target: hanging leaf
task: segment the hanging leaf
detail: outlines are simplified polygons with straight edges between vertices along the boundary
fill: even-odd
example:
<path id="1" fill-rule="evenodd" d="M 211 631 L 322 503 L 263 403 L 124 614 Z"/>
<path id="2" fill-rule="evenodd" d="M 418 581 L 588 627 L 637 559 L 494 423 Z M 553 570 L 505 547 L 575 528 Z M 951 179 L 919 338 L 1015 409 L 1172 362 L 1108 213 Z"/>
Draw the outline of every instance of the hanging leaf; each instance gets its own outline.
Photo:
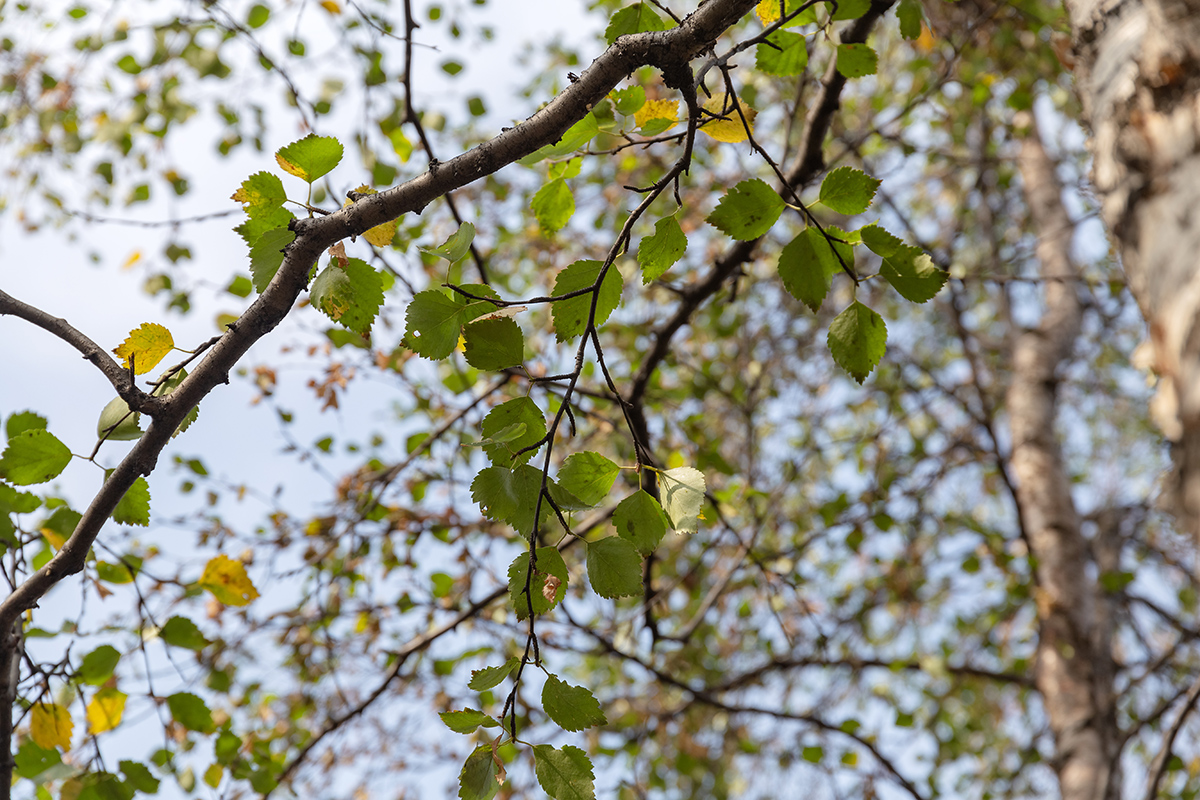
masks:
<path id="1" fill-rule="evenodd" d="M 337 139 L 309 134 L 309 135 L 278 150 L 276 154 L 276 160 L 280 167 L 290 174 L 300 178 L 310 184 L 325 175 L 338 165 L 343 155 L 343 146 Z"/>
<path id="2" fill-rule="evenodd" d="M 86 709 L 86 715 L 89 733 L 96 734 L 115 729 L 121 722 L 127 697 L 126 694 L 114 688 L 105 688 L 98 691 L 89 702 Z"/>
<path id="3" fill-rule="evenodd" d="M 524 337 L 518 324 L 510 318 L 483 319 L 469 324 L 462 330 L 465 341 L 464 356 L 469 365 L 481 370 L 500 370 L 519 365 L 524 359 Z"/>
<path id="4" fill-rule="evenodd" d="M 876 74 L 878 57 L 873 49 L 866 44 L 848 43 L 837 44 L 836 70 L 845 77 L 851 79 Z"/>
<path id="5" fill-rule="evenodd" d="M 613 598 L 641 595 L 642 591 L 642 580 L 641 557 L 632 543 L 618 536 L 610 536 L 594 542 L 589 542 L 587 546 L 587 565 L 588 575 L 594 591 L 602 597 Z"/>
<path id="6" fill-rule="evenodd" d="M 643 271 L 642 280 L 643 286 L 659 278 L 682 257 L 687 247 L 687 238 L 675 217 L 670 215 L 657 221 L 653 235 L 642 239 L 637 250 L 637 260 Z"/>
<path id="7" fill-rule="evenodd" d="M 73 456 L 68 447 L 46 430 L 38 428 L 24 430 L 9 438 L 5 449 L 0 457 L 0 477 L 15 485 L 30 485 L 48 482 L 61 474 Z"/>
<path id="8" fill-rule="evenodd" d="M 558 178 L 547 182 L 532 198 L 531 207 L 543 233 L 552 234 L 563 228 L 574 214 L 575 204 L 572 192 L 564 179 Z"/>
<path id="9" fill-rule="evenodd" d="M 543 709 L 550 718 L 563 729 L 569 731 L 579 731 L 591 727 L 607 724 L 607 720 L 597 700 L 587 688 L 571 685 L 550 674 L 543 685 L 542 699 Z"/>
<path id="10" fill-rule="evenodd" d="M 384 299 L 381 274 L 360 259 L 350 258 L 342 266 L 333 258 L 311 284 L 310 297 L 313 305 L 333 321 L 365 337 L 369 333 Z"/>
<path id="11" fill-rule="evenodd" d="M 767 41 L 756 46 L 756 67 L 762 72 L 773 75 L 787 77 L 801 75 L 806 68 L 808 61 L 807 38 L 801 35 L 784 31 L 777 31 L 768 37 Z M 777 11 L 778 3 L 774 5 Z"/>
<path id="12" fill-rule="evenodd" d="M 588 292 L 578 296 L 553 302 L 551 309 L 557 341 L 563 342 L 583 334 L 587 327 L 589 313 L 592 305 L 592 296 Z M 570 265 L 558 273 L 551 296 L 556 297 L 589 288 L 595 284 L 603 263 L 595 260 L 581 260 Z M 620 302 L 623 285 L 621 276 L 615 265 L 609 267 L 599 289 L 594 322 L 596 326 L 602 325 Z"/>
<path id="13" fill-rule="evenodd" d="M 557 482 L 560 488 L 570 493 L 588 507 L 593 507 L 601 503 L 607 496 L 620 470 L 619 466 L 604 456 L 594 452 L 586 451 L 569 455 L 557 474 Z"/>
<path id="14" fill-rule="evenodd" d="M 198 583 L 203 588 L 209 591 L 218 600 L 226 605 L 237 606 L 245 606 L 260 596 L 247 574 L 243 564 L 224 555 L 219 555 L 208 562 Z"/>
<path id="15" fill-rule="evenodd" d="M 861 384 L 879 362 L 885 352 L 887 332 L 883 319 L 871 309 L 856 301 L 846 309 L 831 323 L 828 335 L 828 346 L 835 361 L 859 383 Z"/>
<path id="16" fill-rule="evenodd" d="M 469 222 L 463 222 L 455 232 L 442 244 L 433 248 L 419 247 L 418 249 L 426 253 L 446 260 L 453 264 L 466 256 L 470 251 L 470 247 L 474 239 L 476 232 L 474 225 Z"/>
<path id="17" fill-rule="evenodd" d="M 132 359 L 134 374 L 145 374 L 160 362 L 174 347 L 173 337 L 168 329 L 156 323 L 144 323 L 138 328 L 131 331 L 126 340 L 113 351 L 124 366 L 129 369 Z"/>
<path id="18" fill-rule="evenodd" d="M 660 543 L 668 528 L 668 519 L 660 503 L 643 490 L 639 490 L 620 502 L 614 512 L 613 521 L 619 535 L 630 542 L 644 556 L 648 556 Z"/>
<path id="19" fill-rule="evenodd" d="M 587 755 L 579 748 L 567 745 L 560 750 L 548 745 L 534 745 L 535 774 L 539 784 L 546 793 L 555 800 L 595 800 L 593 767 Z"/>
<path id="20" fill-rule="evenodd" d="M 166 698 L 167 705 L 173 719 L 188 730 L 204 733 L 212 733 L 215 729 L 210 710 L 200 697 L 190 693 L 175 693 Z"/>
<path id="21" fill-rule="evenodd" d="M 822 183 L 819 196 L 820 202 L 835 212 L 846 215 L 854 215 L 864 213 L 869 206 L 881 182 L 861 171 L 851 167 L 845 166 L 836 169 L 827 174 Z"/>
<path id="22" fill-rule="evenodd" d="M 675 530 L 681 533 L 695 533 L 698 529 L 698 520 L 704 500 L 706 485 L 703 473 L 691 467 L 679 467 L 660 472 L 660 490 L 663 508 Z"/>
<path id="23" fill-rule="evenodd" d="M 499 722 L 489 715 L 474 709 L 465 708 L 459 711 L 440 712 L 439 716 L 447 727 L 456 733 L 465 734 L 473 733 L 479 726 L 490 727 L 498 726 Z"/>
<path id="24" fill-rule="evenodd" d="M 159 631 L 159 636 L 166 644 L 196 651 L 202 650 L 209 642 L 193 621 L 185 617 L 177 616 L 171 616 Z"/>
<path id="25" fill-rule="evenodd" d="M 497 406 L 490 411 L 481 424 L 481 431 L 485 437 L 491 437 L 512 425 L 523 424 L 527 427 L 525 434 L 509 441 L 485 446 L 483 450 L 493 465 L 509 467 L 527 462 L 535 452 L 531 450 L 517 455 L 520 451 L 537 443 L 545 436 L 546 430 L 545 418 L 536 403 L 528 397 L 519 397 Z"/>
<path id="26" fill-rule="evenodd" d="M 496 775 L 496 767 L 492 754 L 492 748 L 487 744 L 476 749 L 469 755 L 459 776 L 459 800 L 491 800 L 497 793 L 499 786 Z"/>
<path id="27" fill-rule="evenodd" d="M 97 425 L 98 436 L 111 441 L 134 440 L 140 438 L 142 431 L 139 423 L 140 415 L 130 410 L 128 405 L 121 397 L 116 397 L 108 403 L 102 411 Z"/>
<path id="28" fill-rule="evenodd" d="M 472 672 L 472 676 L 468 684 L 469 688 L 476 691 L 486 691 L 498 685 L 520 665 L 520 658 L 512 657 L 500 666 L 483 668 Z"/>
<path id="29" fill-rule="evenodd" d="M 728 143 L 742 142 L 748 140 L 747 125 L 751 134 L 753 134 L 753 124 L 757 111 L 735 99 L 727 105 L 725 93 L 717 93 L 702 104 L 702 108 L 713 116 L 703 122 L 700 130 L 715 140 Z M 737 107 L 741 107 L 741 114 L 738 113 Z"/>
<path id="30" fill-rule="evenodd" d="M 70 749 L 74 724 L 69 711 L 66 707 L 55 704 L 35 703 L 30 714 L 30 736 L 39 747 L 47 749 L 61 748 L 65 751 Z"/>
<path id="31" fill-rule="evenodd" d="M 784 207 L 784 200 L 761 179 L 750 179 L 740 183 L 722 197 L 717 206 L 707 218 L 708 222 L 735 239 L 749 241 L 763 236 L 778 219 Z"/>
<path id="32" fill-rule="evenodd" d="M 949 274 L 935 265 L 930 257 L 918 247 L 901 247 L 883 260 L 879 273 L 883 277 L 907 300 L 917 303 L 923 303 L 934 297 L 949 279 Z"/>
<path id="33" fill-rule="evenodd" d="M 612 16 L 605 32 L 605 39 L 611 46 L 620 35 L 666 30 L 668 25 L 647 2 L 639 2 L 621 9 Z"/>
<path id="34" fill-rule="evenodd" d="M 560 602 L 565 594 L 569 578 L 567 567 L 558 550 L 553 547 L 539 547 L 536 552 L 536 570 L 529 588 L 534 613 L 540 615 L 546 614 Z M 519 553 L 508 569 L 508 581 L 510 602 L 516 613 L 518 620 L 525 620 L 529 615 L 530 606 L 526 593 L 526 580 L 529 558 L 528 553 Z M 559 581 L 551 595 L 551 599 L 547 599 L 546 585 L 550 577 Z"/>

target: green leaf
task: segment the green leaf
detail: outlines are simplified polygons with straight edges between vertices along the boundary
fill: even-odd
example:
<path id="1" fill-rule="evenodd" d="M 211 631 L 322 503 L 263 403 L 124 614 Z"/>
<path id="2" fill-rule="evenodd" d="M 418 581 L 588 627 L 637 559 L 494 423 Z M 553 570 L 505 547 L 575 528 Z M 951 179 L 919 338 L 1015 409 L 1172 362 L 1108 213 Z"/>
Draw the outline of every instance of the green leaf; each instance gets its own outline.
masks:
<path id="1" fill-rule="evenodd" d="M 260 4 L 255 4 L 250 9 L 247 15 L 246 22 L 247 26 L 253 29 L 257 29 L 266 23 L 270 15 L 270 8 Z"/>
<path id="2" fill-rule="evenodd" d="M 607 724 L 607 720 L 597 700 L 588 689 L 571 685 L 562 681 L 551 674 L 544 683 L 542 695 L 543 708 L 548 716 L 563 729 L 569 731 L 579 731 L 594 726 Z"/>
<path id="3" fill-rule="evenodd" d="M 276 161 L 285 171 L 300 178 L 310 184 L 326 174 L 338 165 L 343 155 L 343 147 L 340 142 L 331 137 L 324 137 L 311 134 L 276 151 Z"/>
<path id="4" fill-rule="evenodd" d="M 335 257 L 316 278 L 310 287 L 310 298 L 313 305 L 333 321 L 363 336 L 368 334 L 384 299 L 381 274 L 362 260 L 355 258 L 346 259 L 343 267 Z"/>
<path id="5" fill-rule="evenodd" d="M 159 631 L 159 636 L 166 644 L 195 651 L 199 651 L 209 644 L 209 640 L 202 634 L 198 627 L 191 619 L 180 616 L 171 616 Z"/>
<path id="6" fill-rule="evenodd" d="M 459 778 L 460 787 L 458 797 L 462 800 L 491 800 L 500 788 L 496 776 L 496 766 L 490 745 L 483 745 L 472 752 L 467 758 Z"/>
<path id="7" fill-rule="evenodd" d="M 510 674 L 515 670 L 520 663 L 520 658 L 512 657 L 502 665 L 493 667 L 486 667 L 479 670 L 472 671 L 472 676 L 468 685 L 470 689 L 482 692 L 498 686 Z"/>
<path id="8" fill-rule="evenodd" d="M 116 666 L 120 659 L 120 654 L 118 650 L 110 645 L 102 645 L 86 655 L 81 662 L 77 674 L 80 680 L 89 685 L 102 685 L 111 677 Z"/>
<path id="9" fill-rule="evenodd" d="M 878 59 L 874 50 L 866 44 L 848 43 L 841 43 L 837 47 L 836 70 L 845 77 L 851 79 L 876 73 Z"/>
<path id="10" fill-rule="evenodd" d="M 559 486 L 573 495 L 589 507 L 595 507 L 607 497 L 620 470 L 619 466 L 600 454 L 589 451 L 569 455 L 557 474 L 557 481 Z"/>
<path id="11" fill-rule="evenodd" d="M 558 178 L 548 182 L 540 188 L 531 201 L 531 207 L 543 233 L 552 234 L 563 228 L 575 212 L 575 204 L 573 194 L 564 179 Z"/>
<path id="12" fill-rule="evenodd" d="M 31 411 L 23 411 L 9 415 L 5 424 L 6 439 L 10 439 L 27 430 L 47 429 L 48 424 L 47 419 Z"/>
<path id="13" fill-rule="evenodd" d="M 603 597 L 612 598 L 638 595 L 642 593 L 642 574 L 641 557 L 632 543 L 618 536 L 610 536 L 594 542 L 589 542 L 587 546 L 587 571 L 594 591 Z"/>
<path id="14" fill-rule="evenodd" d="M 473 733 L 481 725 L 488 727 L 494 727 L 499 724 L 494 718 L 480 711 L 468 708 L 457 711 L 440 712 L 439 716 L 447 727 L 456 733 L 465 734 Z"/>
<path id="15" fill-rule="evenodd" d="M 250 249 L 250 270 L 255 288 L 261 293 L 265 290 L 283 262 L 285 248 L 295 240 L 295 233 L 284 226 L 266 231 Z"/>
<path id="16" fill-rule="evenodd" d="M 534 525 L 533 517 L 541 487 L 541 471 L 528 465 L 521 465 L 515 470 L 498 467 L 483 468 L 471 484 L 472 499 L 479 504 L 483 513 L 491 519 L 506 522 L 519 532 L 527 535 L 533 531 Z M 550 516 L 551 509 L 548 503 L 542 502 L 540 515 L 543 522 Z"/>
<path id="17" fill-rule="evenodd" d="M 481 430 L 484 436 L 489 438 L 512 425 L 523 423 L 527 426 L 524 435 L 507 442 L 484 446 L 484 451 L 492 464 L 499 466 L 512 466 L 526 463 L 536 451 L 530 450 L 517 455 L 518 451 L 536 444 L 545 436 L 546 430 L 545 420 L 541 411 L 533 400 L 528 397 L 519 397 L 497 406 L 490 411 L 481 424 Z"/>
<path id="18" fill-rule="evenodd" d="M 542 789 L 555 800 L 594 800 L 595 796 L 593 780 L 594 776 L 592 765 L 584 750 L 566 744 L 560 751 L 549 745 L 534 745 L 535 774 Z"/>
<path id="19" fill-rule="evenodd" d="M 148 483 L 144 477 L 138 476 L 119 501 L 113 512 L 113 520 L 120 524 L 148 526 L 150 519 L 150 504 L 151 498 Z"/>
<path id="20" fill-rule="evenodd" d="M 823 260 L 817 255 L 820 249 L 830 249 L 824 236 L 813 226 L 809 226 L 797 236 L 781 251 L 778 266 L 779 275 L 789 293 L 802 302 L 814 312 L 818 311 L 831 286 L 831 274 L 828 268 L 830 259 Z"/>
<path id="21" fill-rule="evenodd" d="M 670 521 L 673 528 L 680 533 L 695 533 L 698 529 L 698 520 L 703 503 L 706 486 L 705 478 L 702 472 L 691 467 L 678 467 L 661 472 L 659 482 L 663 508 Z"/>
<path id="22" fill-rule="evenodd" d="M 469 365 L 481 370 L 500 370 L 520 364 L 524 358 L 524 337 L 518 324 L 511 318 L 504 317 L 492 319 L 485 319 L 466 325 L 463 331 L 465 342 L 464 356 Z"/>
<path id="23" fill-rule="evenodd" d="M 784 207 L 784 201 L 773 189 L 760 179 L 749 179 L 738 184 L 722 198 L 706 220 L 720 230 L 738 240 L 747 241 L 755 239 L 765 234 L 780 216 Z"/>
<path id="24" fill-rule="evenodd" d="M 248 247 L 253 248 L 266 233 L 277 228 L 286 228 L 295 217 L 288 210 L 282 207 L 273 207 L 268 210 L 264 210 L 244 221 L 233 229 L 243 238 Z"/>
<path id="25" fill-rule="evenodd" d="M 687 246 L 687 239 L 675 217 L 671 216 L 660 219 L 656 224 L 654 234 L 641 240 L 637 253 L 637 260 L 643 271 L 642 282 L 644 286 L 661 276 L 683 256 Z"/>
<path id="26" fill-rule="evenodd" d="M 836 169 L 827 174 L 822 183 L 819 196 L 820 202 L 835 212 L 846 215 L 862 214 L 869 206 L 881 182 L 852 167 L 845 166 Z"/>
<path id="27" fill-rule="evenodd" d="M 47 482 L 60 475 L 72 458 L 68 447 L 45 429 L 31 428 L 10 437 L 0 459 L 0 476 L 15 485 L 29 485 Z"/>
<path id="28" fill-rule="evenodd" d="M 37 745 L 31 738 L 27 738 L 20 745 L 14 757 L 15 771 L 18 776 L 31 779 L 52 767 L 61 763 L 61 756 L 56 748 L 43 748 Z"/>
<path id="29" fill-rule="evenodd" d="M 759 70 L 768 74 L 788 77 L 803 74 L 808 62 L 807 39 L 801 35 L 784 31 L 777 31 L 768 37 L 767 42 L 756 45 L 756 65 Z"/>
<path id="30" fill-rule="evenodd" d="M 431 289 L 416 294 L 407 309 L 407 328 L 405 338 L 407 345 L 417 354 L 434 360 L 447 358 L 457 346 L 462 326 L 461 306 L 443 292 Z"/>
<path id="31" fill-rule="evenodd" d="M 863 243 L 873 252 L 882 257 L 887 258 L 905 247 L 903 241 L 889 232 L 875 224 L 871 224 L 860 229 L 859 233 Z"/>
<path id="32" fill-rule="evenodd" d="M 271 215 L 286 202 L 286 193 L 279 177 L 269 172 L 261 171 L 248 177 L 234 193 L 231 199 L 242 203 L 247 214 L 254 218 Z"/>
<path id="33" fill-rule="evenodd" d="M 418 247 L 421 251 L 437 257 L 444 258 L 452 264 L 467 256 L 476 233 L 474 225 L 469 222 L 463 222 L 456 231 L 442 244 L 433 248 Z"/>
<path id="34" fill-rule="evenodd" d="M 579 296 L 553 302 L 551 311 L 557 340 L 563 342 L 583 334 L 586 330 L 592 303 L 592 294 L 585 293 Z M 592 260 L 581 260 L 573 263 L 558 273 L 551 296 L 557 297 L 594 286 L 604 262 Z M 615 266 L 610 266 L 600 286 L 596 306 L 594 323 L 597 327 L 603 324 L 620 302 L 623 285 L 621 275 Z"/>
<path id="35" fill-rule="evenodd" d="M 536 570 L 530 586 L 534 613 L 540 615 L 547 613 L 561 601 L 565 593 L 569 577 L 567 566 L 556 548 L 547 546 L 536 549 Z M 508 572 L 508 581 L 510 601 L 519 621 L 529 617 L 529 605 L 525 592 L 529 561 L 529 553 L 520 553 L 510 565 Z M 547 581 L 548 576 L 556 578 L 558 582 L 549 600 L 546 595 L 550 593 Z"/>
<path id="36" fill-rule="evenodd" d="M 930 257 L 918 247 L 902 247 L 883 260 L 879 273 L 883 277 L 906 299 L 912 302 L 923 303 L 935 296 L 948 280 L 949 274 L 936 266 Z"/>
<path id="37" fill-rule="evenodd" d="M 856 300 L 831 323 L 828 335 L 828 346 L 835 361 L 859 383 L 861 384 L 879 362 L 885 352 L 887 333 L 883 319 L 875 312 Z"/>
<path id="38" fill-rule="evenodd" d="M 911 40 L 917 39 L 921 34 L 922 12 L 919 0 L 901 0 L 896 10 L 896 14 L 899 21 L 901 34 L 904 39 Z"/>
<path id="39" fill-rule="evenodd" d="M 166 699 L 172 718 L 186 729 L 202 733 L 212 733 L 215 729 L 210 711 L 202 699 L 192 693 L 178 693 L 169 695 Z"/>
<path id="40" fill-rule="evenodd" d="M 532 166 L 547 158 L 556 159 L 568 156 L 584 146 L 595 136 L 599 133 L 599 122 L 590 111 L 587 115 L 568 129 L 557 143 L 543 147 L 534 153 L 519 160 L 518 163 L 524 166 Z"/>
<path id="41" fill-rule="evenodd" d="M 476 442 L 469 443 L 469 446 L 481 446 L 493 444 L 500 444 L 513 441 L 524 435 L 528 426 L 524 423 L 517 423 L 504 428 L 492 436 Z"/>
<path id="42" fill-rule="evenodd" d="M 98 579 L 107 583 L 120 584 L 126 584 L 133 582 L 133 575 L 129 567 L 123 563 L 111 563 L 103 561 L 97 561 L 95 565 Z"/>
<path id="43" fill-rule="evenodd" d="M 647 2 L 639 2 L 621 9 L 612 16 L 605 32 L 605 38 L 608 44 L 612 45 L 619 36 L 633 33 L 660 31 L 667 29 L 667 24 Z"/>
<path id="44" fill-rule="evenodd" d="M 668 520 L 661 504 L 642 489 L 620 501 L 614 512 L 613 521 L 619 535 L 632 543 L 643 556 L 648 556 L 660 543 L 668 527 Z"/>
<path id="45" fill-rule="evenodd" d="M 130 410 L 128 404 L 118 396 L 109 402 L 102 411 L 97 424 L 98 436 L 111 441 L 134 440 L 139 438 L 142 434 L 139 421 L 140 415 Z"/>
<path id="46" fill-rule="evenodd" d="M 855 20 L 861 17 L 870 9 L 870 0 L 838 0 L 836 9 L 831 16 L 831 21 Z"/>
<path id="47" fill-rule="evenodd" d="M 614 91 L 609 95 L 617 112 L 627 116 L 632 116 L 645 105 L 646 95 L 643 87 L 637 85 Z"/>
<path id="48" fill-rule="evenodd" d="M 120 760 L 118 765 L 126 780 L 126 785 L 142 793 L 153 794 L 158 791 L 160 783 L 145 765 L 131 760 Z"/>

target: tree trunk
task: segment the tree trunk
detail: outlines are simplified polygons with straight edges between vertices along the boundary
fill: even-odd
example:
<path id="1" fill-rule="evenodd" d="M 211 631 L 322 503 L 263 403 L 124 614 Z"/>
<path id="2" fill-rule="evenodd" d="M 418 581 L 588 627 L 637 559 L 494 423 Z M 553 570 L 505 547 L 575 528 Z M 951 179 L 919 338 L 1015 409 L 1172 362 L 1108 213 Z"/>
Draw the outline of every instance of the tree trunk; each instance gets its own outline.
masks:
<path id="1" fill-rule="evenodd" d="M 1100 800 L 1114 796 L 1117 731 L 1112 711 L 1111 652 L 1099 623 L 1095 582 L 1087 576 L 1088 549 L 1070 491 L 1071 486 L 1055 430 L 1057 410 L 1057 370 L 1071 355 L 1080 324 L 1081 307 L 1077 294 L 1076 271 L 1068 252 L 1073 228 L 1061 201 L 1062 188 L 1034 126 L 1021 148 L 1020 170 L 1035 231 L 1046 309 L 1038 327 L 1021 333 L 1012 350 L 1013 377 L 1007 396 L 1013 444 L 1011 460 L 1022 527 L 1035 560 L 1039 633 L 1035 678 L 1055 737 L 1057 766 L 1063 800 Z"/>
<path id="2" fill-rule="evenodd" d="M 1171 502 L 1181 522 L 1200 538 L 1200 326 L 1200 154 L 1200 0 L 1131 0 L 1122 4 L 1095 0 L 1066 0 L 1075 39 L 1077 89 L 1093 134 L 1093 182 L 1102 201 L 1102 215 L 1118 246 L 1131 287 L 1149 326 L 1146 363 L 1160 376 L 1159 388 L 1151 409 L 1155 420 L 1173 445 L 1176 473 Z"/>

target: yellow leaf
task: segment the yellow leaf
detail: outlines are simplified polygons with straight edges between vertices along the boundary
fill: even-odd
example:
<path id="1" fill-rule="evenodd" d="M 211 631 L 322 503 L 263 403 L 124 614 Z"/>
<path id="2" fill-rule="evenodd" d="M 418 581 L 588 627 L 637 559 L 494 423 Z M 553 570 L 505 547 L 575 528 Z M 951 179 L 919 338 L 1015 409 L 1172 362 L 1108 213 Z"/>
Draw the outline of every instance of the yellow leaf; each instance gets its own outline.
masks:
<path id="1" fill-rule="evenodd" d="M 45 539 L 49 542 L 55 551 L 61 550 L 68 537 L 47 527 L 42 527 L 40 531 Z"/>
<path id="2" fill-rule="evenodd" d="M 756 11 L 757 15 L 764 26 L 769 25 L 780 19 L 780 0 L 761 0 L 756 7 Z"/>
<path id="3" fill-rule="evenodd" d="M 753 121 L 757 112 L 748 106 L 741 105 L 742 115 L 738 114 L 737 108 L 731 102 L 726 110 L 726 94 L 716 94 L 703 104 L 703 109 L 714 115 L 723 115 L 724 119 L 711 119 L 699 129 L 718 141 L 732 143 L 744 141 L 749 137 L 745 126 L 749 126 L 749 132 L 753 134 Z M 742 114 L 746 118 L 743 126 Z"/>
<path id="4" fill-rule="evenodd" d="M 94 734 L 100 733 L 114 729 L 119 725 L 122 719 L 127 696 L 126 694 L 114 688 L 104 688 L 97 692 L 87 706 L 86 713 L 89 731 Z"/>
<path id="5" fill-rule="evenodd" d="M 124 366 L 129 367 L 131 357 L 135 374 L 144 374 L 154 368 L 174 347 L 173 337 L 167 328 L 154 323 L 144 323 L 138 328 L 132 331 L 124 342 L 113 351 L 123 362 Z"/>
<path id="6" fill-rule="evenodd" d="M 199 582 L 200 586 L 210 592 L 223 604 L 236 606 L 243 606 L 258 598 L 259 594 L 247 575 L 243 564 L 224 555 L 220 555 L 210 560 L 207 564 Z"/>
<path id="7" fill-rule="evenodd" d="M 933 50 L 936 45 L 936 39 L 932 31 L 929 26 L 922 22 L 921 32 L 914 44 L 918 50 L 924 53 L 928 53 Z"/>
<path id="8" fill-rule="evenodd" d="M 124 270 L 128 270 L 140 261 L 142 257 L 142 254 L 140 250 L 134 250 L 123 263 L 121 268 Z"/>
<path id="9" fill-rule="evenodd" d="M 56 704 L 39 704 L 34 705 L 31 714 L 31 737 L 37 746 L 47 749 L 62 747 L 64 751 L 70 749 L 74 723 L 67 708 Z"/>
<path id="10" fill-rule="evenodd" d="M 678 112 L 678 100 L 647 100 L 645 104 L 635 113 L 634 118 L 635 123 L 639 128 L 644 126 L 649 121 L 653 119 L 660 119 L 677 120 Z"/>
<path id="11" fill-rule="evenodd" d="M 336 15 L 341 14 L 341 7 L 333 0 L 322 0 L 321 7 L 331 14 Z"/>

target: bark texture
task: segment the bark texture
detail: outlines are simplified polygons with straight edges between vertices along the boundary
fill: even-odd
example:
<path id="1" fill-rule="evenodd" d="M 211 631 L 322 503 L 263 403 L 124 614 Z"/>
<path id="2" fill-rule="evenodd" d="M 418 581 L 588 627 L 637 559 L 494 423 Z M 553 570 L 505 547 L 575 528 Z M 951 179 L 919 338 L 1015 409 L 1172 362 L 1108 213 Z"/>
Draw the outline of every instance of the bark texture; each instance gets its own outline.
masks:
<path id="1" fill-rule="evenodd" d="M 1058 367 L 1071 357 L 1080 322 L 1081 305 L 1077 295 L 1076 270 L 1068 254 L 1073 227 L 1061 201 L 1062 186 L 1035 130 L 1023 142 L 1019 166 L 1038 242 L 1037 253 L 1044 285 L 1045 312 L 1038 327 L 1023 332 L 1015 342 L 1012 356 L 1013 376 L 1007 396 L 1013 445 L 1011 468 L 1016 481 L 1019 511 L 1036 566 L 1039 637 L 1035 678 L 1056 742 L 1056 760 L 1063 800 L 1102 800 L 1116 795 L 1117 783 L 1113 778 L 1119 746 L 1112 706 L 1112 659 L 1093 580 L 1088 575 L 1089 550 L 1070 491 L 1071 486 L 1056 433 Z"/>
<path id="2" fill-rule="evenodd" d="M 1200 327 L 1196 326 L 1200 315 L 1200 0 L 1066 0 L 1075 39 L 1077 88 L 1093 137 L 1093 182 L 1102 202 L 1102 215 L 1118 247 L 1133 292 L 1150 327 L 1143 362 L 1160 376 L 1159 391 L 1151 406 L 1154 419 L 1174 446 L 1176 470 L 1172 496 L 1173 510 L 1192 532 L 1200 537 Z"/>

